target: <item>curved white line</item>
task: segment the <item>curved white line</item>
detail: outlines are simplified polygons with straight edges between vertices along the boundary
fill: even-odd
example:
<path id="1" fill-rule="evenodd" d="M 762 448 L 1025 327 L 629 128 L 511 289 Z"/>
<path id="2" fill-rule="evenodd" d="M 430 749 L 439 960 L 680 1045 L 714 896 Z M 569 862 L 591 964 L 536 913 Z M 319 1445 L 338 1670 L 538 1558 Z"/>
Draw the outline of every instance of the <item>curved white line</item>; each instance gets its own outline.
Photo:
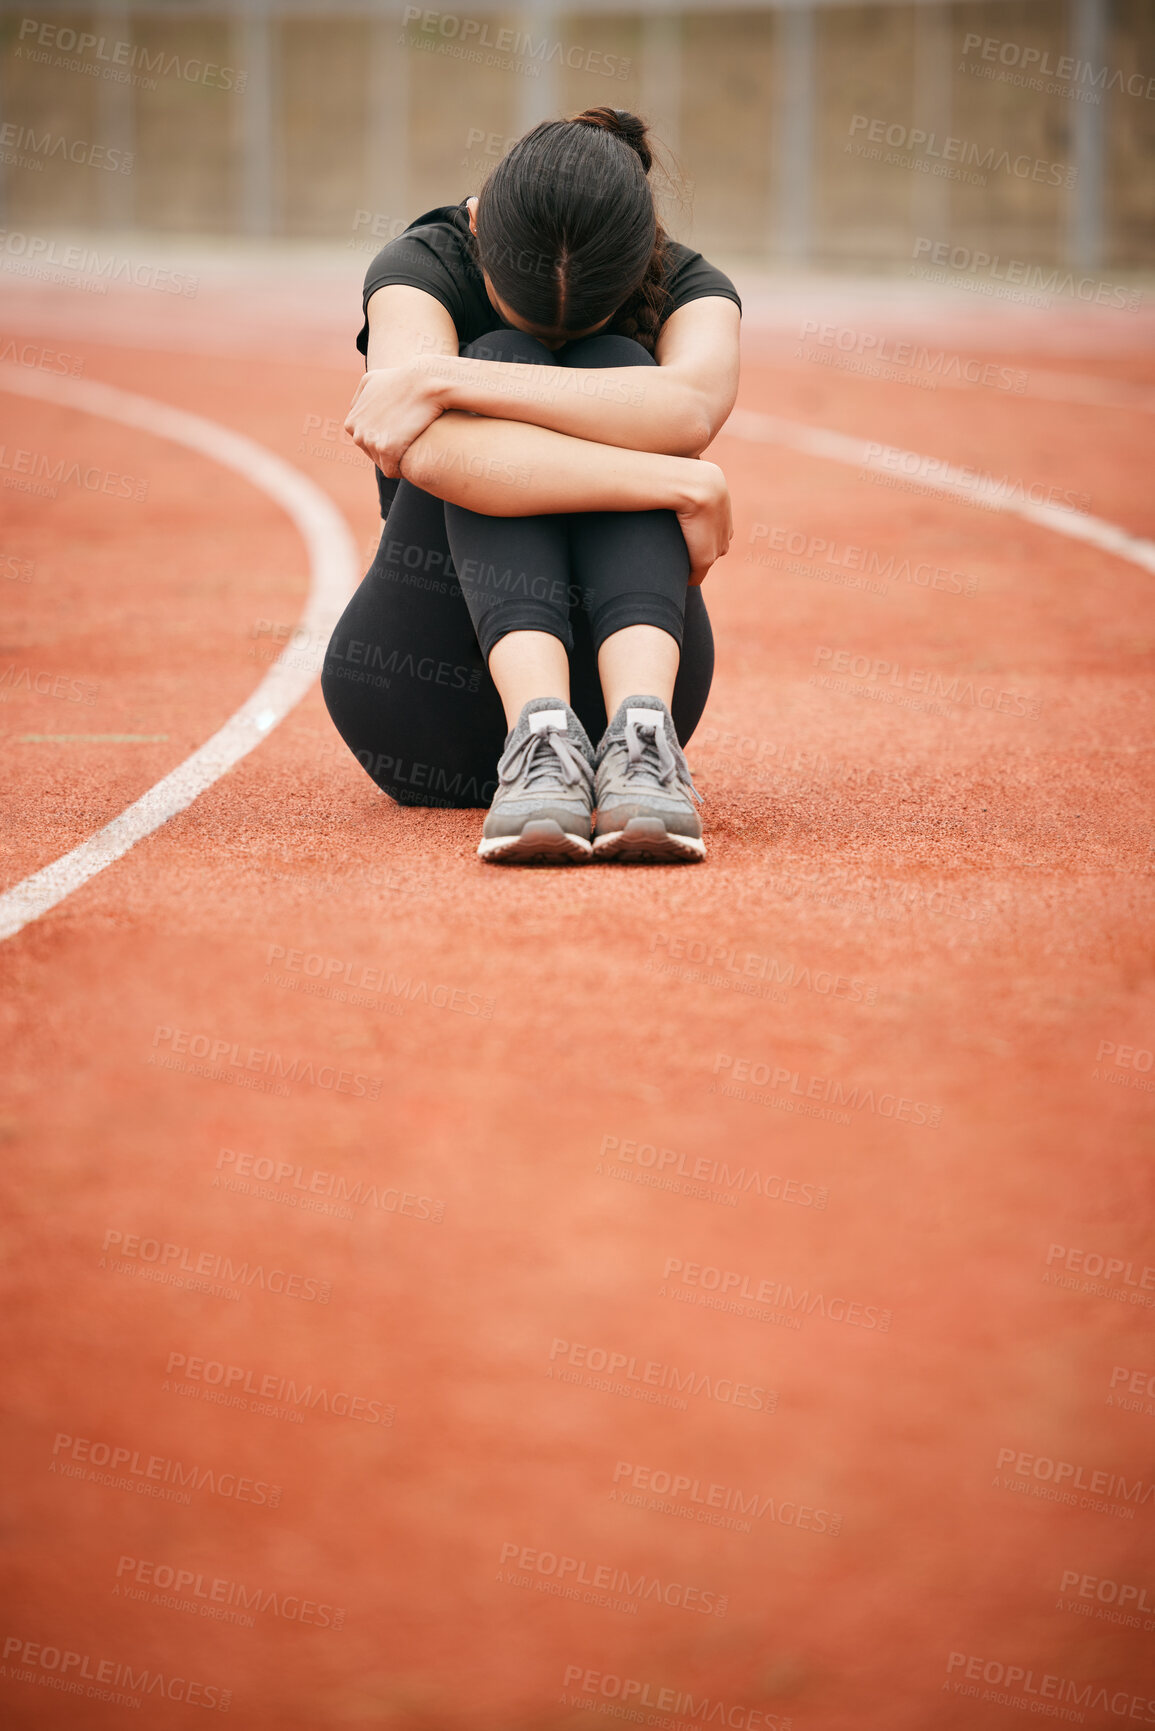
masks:
<path id="1" fill-rule="evenodd" d="M 259 743 L 305 695 L 319 672 L 325 644 L 360 573 L 356 546 L 348 524 L 327 495 L 294 467 L 248 438 L 214 422 L 154 400 L 98 382 L 60 378 L 0 365 L 0 389 L 117 421 L 181 444 L 238 473 L 284 508 L 304 538 L 310 561 L 310 589 L 296 632 L 305 634 L 305 650 L 287 647 L 243 705 L 202 746 L 92 837 L 0 895 L 0 940 L 15 935 L 188 806 Z"/>
<path id="2" fill-rule="evenodd" d="M 735 409 L 721 432 L 751 441 L 785 445 L 806 454 L 890 475 L 906 483 L 952 494 L 980 508 L 1011 513 L 1071 538 L 1087 542 L 1130 562 L 1155 575 L 1155 542 L 1131 535 L 1119 526 L 1082 512 L 1053 504 L 1034 503 L 1000 482 L 937 459 L 891 446 L 751 411 Z"/>
<path id="3" fill-rule="evenodd" d="M 297 629 L 308 633 L 305 653 L 285 651 L 249 698 L 202 747 L 90 839 L 0 896 L 0 940 L 16 934 L 188 805 L 250 751 L 303 697 L 319 671 L 322 649 L 360 572 L 350 529 L 325 493 L 298 471 L 251 440 L 203 418 L 104 384 L 23 373 L 18 367 L 0 366 L 0 389 L 102 415 L 180 443 L 236 471 L 281 504 L 301 532 L 310 553 L 312 586 Z M 880 472 L 897 473 L 911 484 L 944 491 L 983 508 L 1006 511 L 1125 559 L 1155 575 L 1155 544 L 1088 514 L 1017 498 L 994 483 L 935 458 L 740 408 L 731 414 L 723 432 L 749 441 L 782 444 L 806 454 Z"/>

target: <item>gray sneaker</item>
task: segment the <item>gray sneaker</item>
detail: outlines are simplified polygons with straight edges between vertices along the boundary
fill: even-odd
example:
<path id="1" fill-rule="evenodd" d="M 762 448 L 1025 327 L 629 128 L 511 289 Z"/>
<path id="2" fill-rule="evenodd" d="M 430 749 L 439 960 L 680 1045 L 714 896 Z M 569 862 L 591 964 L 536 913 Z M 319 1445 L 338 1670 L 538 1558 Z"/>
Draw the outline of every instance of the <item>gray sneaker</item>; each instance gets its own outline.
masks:
<path id="1" fill-rule="evenodd" d="M 574 711 L 559 699 L 541 698 L 528 701 L 509 735 L 498 768 L 498 788 L 485 820 L 478 852 L 483 862 L 518 864 L 540 863 L 549 864 L 586 863 L 591 855 L 593 747 Z"/>
<path id="2" fill-rule="evenodd" d="M 659 698 L 636 695 L 623 701 L 598 747 L 596 783 L 597 818 L 592 852 L 596 860 L 669 863 L 694 862 L 705 857 L 701 824 L 692 800 L 703 801 L 694 786 L 668 710 Z"/>

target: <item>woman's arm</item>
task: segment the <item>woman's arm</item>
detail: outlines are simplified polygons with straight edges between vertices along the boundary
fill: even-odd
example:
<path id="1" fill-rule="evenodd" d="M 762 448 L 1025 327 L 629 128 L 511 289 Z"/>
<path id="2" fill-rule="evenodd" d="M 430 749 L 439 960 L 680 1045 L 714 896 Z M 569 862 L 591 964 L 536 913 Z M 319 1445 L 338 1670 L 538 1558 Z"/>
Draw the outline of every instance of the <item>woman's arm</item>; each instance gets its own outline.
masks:
<path id="1" fill-rule="evenodd" d="M 661 331 L 656 350 L 657 368 L 645 366 L 610 369 L 575 369 L 503 364 L 455 357 L 423 357 L 418 362 L 440 407 L 522 421 L 584 439 L 644 451 L 696 458 L 709 445 L 727 418 L 737 397 L 740 314 L 732 301 L 711 296 L 674 311 Z"/>
<path id="2" fill-rule="evenodd" d="M 457 342 L 431 341 L 400 360 L 378 360 L 373 331 L 393 322 L 393 296 L 423 292 L 389 287 L 369 299 L 369 372 L 381 369 L 380 377 L 367 377 L 364 389 L 381 418 L 423 410 L 430 416 L 449 408 L 521 421 L 589 440 L 637 450 L 695 457 L 712 441 L 730 413 L 737 395 L 740 315 L 734 303 L 720 296 L 701 299 L 677 310 L 662 327 L 656 350 L 658 368 L 576 369 L 489 362 L 457 356 Z"/>
<path id="3" fill-rule="evenodd" d="M 387 296 L 388 319 L 370 320 L 369 371 L 355 395 L 345 426 L 355 441 L 387 475 L 401 475 L 440 498 L 492 516 L 519 516 L 572 511 L 673 509 L 679 518 L 691 557 L 691 582 L 701 582 L 711 564 L 727 550 L 732 530 L 729 496 L 722 470 L 712 463 L 621 447 L 569 435 L 516 419 L 492 418 L 436 409 L 430 421 L 427 401 L 394 390 L 385 401 L 367 382 L 406 371 L 414 355 L 457 347 L 456 332 L 446 310 L 424 291 L 391 285 L 372 297 L 370 308 Z M 567 369 L 527 368 L 551 382 Z M 621 371 L 652 376 L 657 369 L 638 368 Z"/>
<path id="4" fill-rule="evenodd" d="M 732 535 L 731 507 L 724 475 L 714 463 L 627 450 L 574 438 L 535 426 L 450 412 L 441 415 L 409 448 L 401 462 L 401 475 L 426 492 L 490 516 L 518 516 L 574 512 L 670 509 L 678 515 L 691 561 L 690 583 L 700 585 L 712 564 L 727 551 Z"/>

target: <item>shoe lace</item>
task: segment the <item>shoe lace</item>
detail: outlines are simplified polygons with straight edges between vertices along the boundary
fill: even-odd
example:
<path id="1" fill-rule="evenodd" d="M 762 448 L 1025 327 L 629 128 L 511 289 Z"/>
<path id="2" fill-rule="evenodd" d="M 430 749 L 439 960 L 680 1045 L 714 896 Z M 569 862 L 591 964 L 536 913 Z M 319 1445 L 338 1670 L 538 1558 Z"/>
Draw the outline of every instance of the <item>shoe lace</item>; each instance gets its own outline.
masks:
<path id="1" fill-rule="evenodd" d="M 498 779 L 505 786 L 523 778 L 526 789 L 532 789 L 546 783 L 561 780 L 563 785 L 572 786 L 584 780 L 591 787 L 594 780 L 594 772 L 584 755 L 570 741 L 563 731 L 551 728 L 526 735 L 522 741 L 505 752 L 498 767 Z"/>
<path id="2" fill-rule="evenodd" d="M 662 721 L 659 717 L 653 722 L 629 721 L 626 726 L 625 738 L 628 754 L 628 774 L 631 779 L 640 779 L 667 788 L 676 781 L 685 787 L 699 804 L 704 804 L 704 799 L 695 786 L 681 746 L 670 744 Z"/>

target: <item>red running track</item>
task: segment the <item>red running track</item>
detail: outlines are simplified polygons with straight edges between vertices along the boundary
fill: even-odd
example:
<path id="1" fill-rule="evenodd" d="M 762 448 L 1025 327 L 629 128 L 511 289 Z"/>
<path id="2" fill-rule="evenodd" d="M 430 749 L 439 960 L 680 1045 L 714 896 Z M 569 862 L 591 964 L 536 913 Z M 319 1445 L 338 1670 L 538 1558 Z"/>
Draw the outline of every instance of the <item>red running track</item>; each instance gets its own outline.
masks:
<path id="1" fill-rule="evenodd" d="M 395 809 L 337 744 L 316 691 L 189 808 L 0 948 L 6 991 L 6 1518 L 15 1574 L 0 1682 L 6 1726 L 179 1728 L 223 1707 L 249 1731 L 574 1731 L 608 1722 L 802 1731 L 971 1731 L 1049 1717 L 1092 1726 L 1153 1722 L 1155 1258 L 1148 1229 L 1152 1109 L 1150 569 L 1044 527 L 780 446 L 721 436 L 738 529 L 707 590 L 720 647 L 717 686 L 689 759 L 708 796 L 704 868 L 485 871 L 473 857 L 480 814 Z M 181 762 L 247 698 L 299 615 L 310 574 L 301 536 L 271 499 L 203 455 L 59 404 L 6 394 L 0 731 L 7 773 L 5 889 L 79 844 Z M 1145 315 L 974 312 L 957 302 L 817 289 L 796 301 L 752 286 L 743 407 L 989 471 L 1149 537 L 1154 335 Z M 365 552 L 375 531 L 368 466 L 324 429 L 350 395 L 355 265 L 281 294 L 259 270 L 209 273 L 195 302 L 9 289 L 0 348 L 17 368 L 66 352 L 82 374 L 199 414 L 280 454 L 333 497 Z M 798 335 L 816 305 L 832 328 L 917 333 L 931 352 L 995 365 L 970 386 L 928 357 L 889 376 L 852 370 L 836 341 Z M 148 482 L 144 499 L 62 485 L 56 500 L 19 490 L 18 449 Z"/>

